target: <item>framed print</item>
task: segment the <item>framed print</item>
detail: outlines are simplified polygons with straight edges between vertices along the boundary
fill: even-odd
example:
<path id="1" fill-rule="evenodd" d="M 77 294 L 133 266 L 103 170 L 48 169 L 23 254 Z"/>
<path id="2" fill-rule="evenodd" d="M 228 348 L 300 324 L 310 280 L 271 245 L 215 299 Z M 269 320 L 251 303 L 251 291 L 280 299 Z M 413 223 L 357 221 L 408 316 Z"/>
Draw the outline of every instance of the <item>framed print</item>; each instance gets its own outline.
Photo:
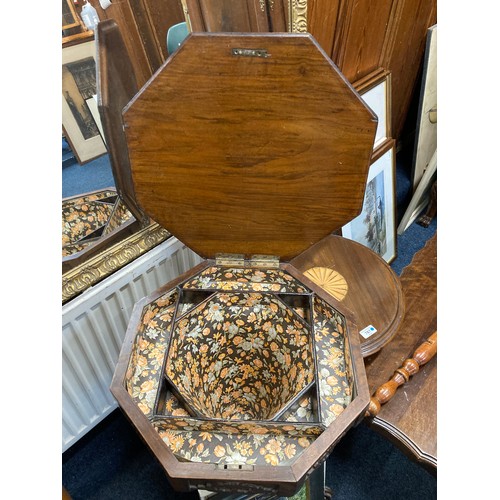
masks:
<path id="1" fill-rule="evenodd" d="M 431 192 L 434 181 L 437 179 L 437 148 L 433 154 L 427 167 L 420 180 L 418 185 L 402 218 L 397 229 L 397 234 L 403 234 L 406 230 L 417 218 L 429 203 L 431 196 Z"/>
<path id="2" fill-rule="evenodd" d="M 102 124 L 98 109 L 97 100 L 97 95 L 95 94 L 91 97 L 86 99 L 85 101 L 97 126 L 101 135 L 101 137 L 106 144 L 105 135 L 102 126 Z"/>
<path id="3" fill-rule="evenodd" d="M 357 82 L 353 85 L 358 92 L 365 103 L 371 108 L 378 118 L 378 122 L 374 144 L 374 150 L 382 146 L 387 139 L 391 137 L 391 130 L 390 126 L 391 120 L 391 73 L 381 68 L 373 72 Z"/>
<path id="4" fill-rule="evenodd" d="M 95 121 L 86 101 L 96 94 L 95 42 L 92 40 L 87 42 L 62 48 L 62 124 L 65 135 L 79 163 L 83 164 L 103 154 L 107 151 L 98 126 Z"/>
<path id="5" fill-rule="evenodd" d="M 77 13 L 73 4 L 72 0 L 62 0 L 62 30 L 64 30 L 80 26 L 81 24 Z"/>
<path id="6" fill-rule="evenodd" d="M 418 113 L 418 119 L 415 138 L 413 166 L 412 167 L 412 183 L 413 191 L 415 192 L 428 167 L 437 148 L 437 24 L 428 29 L 427 34 L 426 49 L 424 57 L 424 63 Z"/>
<path id="7" fill-rule="evenodd" d="M 342 236 L 355 241 L 371 249 L 382 257 L 389 263 L 396 257 L 395 208 L 394 172 L 395 168 L 395 140 L 390 140 L 384 148 L 388 148 L 372 164 L 369 170 L 362 211 L 360 215 L 342 228 Z"/>

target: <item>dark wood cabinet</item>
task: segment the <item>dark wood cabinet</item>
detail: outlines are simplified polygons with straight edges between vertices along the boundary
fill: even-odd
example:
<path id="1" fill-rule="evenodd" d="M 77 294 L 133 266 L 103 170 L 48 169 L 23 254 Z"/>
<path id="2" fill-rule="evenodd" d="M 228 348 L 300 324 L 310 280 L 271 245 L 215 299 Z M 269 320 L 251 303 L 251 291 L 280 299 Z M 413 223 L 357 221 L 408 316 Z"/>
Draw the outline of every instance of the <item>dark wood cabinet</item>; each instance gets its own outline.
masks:
<path id="1" fill-rule="evenodd" d="M 166 43 L 166 34 L 170 26 L 186 20 L 193 31 L 265 32 L 270 31 L 309 31 L 352 84 L 381 68 L 390 71 L 392 76 L 392 130 L 394 139 L 399 139 L 415 92 L 419 87 L 419 79 L 425 48 L 427 28 L 437 23 L 437 0 L 380 0 L 376 2 L 368 0 L 129 0 L 114 3 L 104 11 L 95 0 L 95 7 L 101 19 L 114 19 L 124 35 L 125 43 L 130 54 L 139 86 L 143 85 L 167 58 Z"/>
<path id="2" fill-rule="evenodd" d="M 307 28 L 351 83 L 359 80 L 378 68 L 384 68 L 392 73 L 392 126 L 393 136 L 398 140 L 402 131 L 414 91 L 419 88 L 419 73 L 422 66 L 427 29 L 437 23 L 437 9 L 436 0 L 380 0 L 376 2 L 368 0 L 307 0 Z"/>
<path id="3" fill-rule="evenodd" d="M 194 32 L 289 32 L 288 20 L 289 6 L 288 0 L 183 0 L 189 25 Z"/>
<path id="4" fill-rule="evenodd" d="M 96 0 L 91 3 L 98 13 L 100 20 L 111 19 L 115 20 L 120 29 L 135 72 L 137 82 L 140 88 L 160 66 L 167 57 L 166 44 L 166 35 L 169 27 L 185 20 L 181 0 L 124 0 L 112 3 L 110 7 L 104 10 Z"/>

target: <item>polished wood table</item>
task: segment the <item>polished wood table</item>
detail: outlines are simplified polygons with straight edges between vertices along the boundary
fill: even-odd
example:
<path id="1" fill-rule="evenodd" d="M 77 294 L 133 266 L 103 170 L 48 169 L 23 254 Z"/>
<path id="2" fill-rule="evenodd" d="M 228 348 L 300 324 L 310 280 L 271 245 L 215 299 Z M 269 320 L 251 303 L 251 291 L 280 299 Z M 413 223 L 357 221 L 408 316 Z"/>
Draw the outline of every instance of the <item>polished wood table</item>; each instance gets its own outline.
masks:
<path id="1" fill-rule="evenodd" d="M 375 394 L 377 389 L 391 379 L 398 376 L 405 361 L 414 359 L 416 350 L 421 353 L 423 349 L 433 348 L 431 355 L 437 351 L 437 256 L 437 233 L 427 243 L 414 257 L 410 265 L 405 268 L 400 277 L 405 298 L 406 310 L 405 318 L 393 340 L 376 354 L 365 359 L 366 370 L 371 394 Z M 437 356 L 433 356 L 422 366 L 416 368 L 416 373 L 398 388 L 387 403 L 382 405 L 375 417 L 365 419 L 369 425 L 387 437 L 411 457 L 415 459 L 434 474 L 437 470 Z"/>
<path id="2" fill-rule="evenodd" d="M 357 242 L 335 235 L 330 235 L 311 247 L 290 262 L 293 265 L 318 285 L 322 287 L 353 312 L 360 334 L 361 349 L 363 357 L 371 355 L 379 350 L 393 338 L 397 331 L 403 318 L 405 308 L 402 290 L 398 277 L 390 267 L 379 255 Z"/>

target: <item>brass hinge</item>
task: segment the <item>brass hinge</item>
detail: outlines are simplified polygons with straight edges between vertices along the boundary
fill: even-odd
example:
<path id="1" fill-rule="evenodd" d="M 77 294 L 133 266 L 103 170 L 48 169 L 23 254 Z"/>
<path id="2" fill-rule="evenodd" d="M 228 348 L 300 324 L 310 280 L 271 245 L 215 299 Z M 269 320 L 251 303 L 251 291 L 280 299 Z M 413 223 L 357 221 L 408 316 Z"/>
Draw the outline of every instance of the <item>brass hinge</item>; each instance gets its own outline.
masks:
<path id="1" fill-rule="evenodd" d="M 237 254 L 221 253 L 216 255 L 216 266 L 223 266 L 228 267 L 226 266 L 237 267 L 244 267 L 245 263 L 244 254 Z"/>
<path id="2" fill-rule="evenodd" d="M 279 257 L 267 255 L 252 255 L 249 261 L 251 267 L 277 268 L 279 267 Z"/>
<path id="3" fill-rule="evenodd" d="M 254 255 L 249 258 L 251 259 L 246 260 L 244 254 L 232 254 L 222 253 L 216 255 L 216 266 L 233 267 L 251 267 L 274 268 L 279 268 L 279 257 L 266 255 Z"/>

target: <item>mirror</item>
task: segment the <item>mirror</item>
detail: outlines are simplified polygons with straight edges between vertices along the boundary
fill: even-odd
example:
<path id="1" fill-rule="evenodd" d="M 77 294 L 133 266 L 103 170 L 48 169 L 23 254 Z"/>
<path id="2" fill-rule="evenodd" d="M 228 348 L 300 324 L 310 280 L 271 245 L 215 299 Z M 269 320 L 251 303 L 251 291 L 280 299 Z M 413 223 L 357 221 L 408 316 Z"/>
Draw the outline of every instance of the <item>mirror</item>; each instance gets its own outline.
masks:
<path id="1" fill-rule="evenodd" d="M 73 165 L 63 168 L 62 245 L 62 267 L 63 303 L 67 302 L 169 237 L 169 233 L 154 222 L 141 217 L 140 209 L 134 204 L 133 189 L 124 148 L 116 134 L 110 135 L 109 131 L 122 129 L 119 123 L 100 123 L 93 99 L 102 97 L 103 88 L 99 89 L 99 78 L 93 81 L 94 88 L 91 92 L 87 87 L 91 80 L 81 71 L 80 85 L 84 87 L 82 95 L 91 98 L 81 100 L 82 111 L 76 115 L 92 121 L 96 133 L 87 138 L 82 130 L 89 128 L 84 120 L 77 121 L 67 98 L 63 97 L 63 108 L 68 107 L 68 123 L 80 124 L 72 131 L 67 123 L 63 123 L 63 149 L 80 151 L 80 146 L 88 146 L 90 157 L 84 162 L 77 156 Z M 270 31 L 307 32 L 307 0 L 178 0 L 182 5 L 189 31 Z M 97 68 L 100 63 L 114 73 L 115 88 L 107 97 L 119 95 L 114 109 L 109 108 L 108 118 L 117 115 L 138 90 L 130 60 L 117 25 L 111 29 L 119 32 L 112 34 L 108 48 L 114 52 L 112 57 L 96 51 L 97 33 L 85 29 L 71 0 L 62 0 L 63 61 L 91 63 Z M 78 188 L 68 190 L 67 180 L 72 175 L 78 177 Z M 108 19 L 98 25 L 111 27 L 112 19 Z M 125 77 L 116 79 L 116 74 L 121 73 Z M 70 169 L 79 171 L 71 175 Z M 121 26 L 124 36 L 126 26 Z M 90 183 L 84 181 L 91 176 Z M 109 137 L 105 138 L 107 128 Z"/>

